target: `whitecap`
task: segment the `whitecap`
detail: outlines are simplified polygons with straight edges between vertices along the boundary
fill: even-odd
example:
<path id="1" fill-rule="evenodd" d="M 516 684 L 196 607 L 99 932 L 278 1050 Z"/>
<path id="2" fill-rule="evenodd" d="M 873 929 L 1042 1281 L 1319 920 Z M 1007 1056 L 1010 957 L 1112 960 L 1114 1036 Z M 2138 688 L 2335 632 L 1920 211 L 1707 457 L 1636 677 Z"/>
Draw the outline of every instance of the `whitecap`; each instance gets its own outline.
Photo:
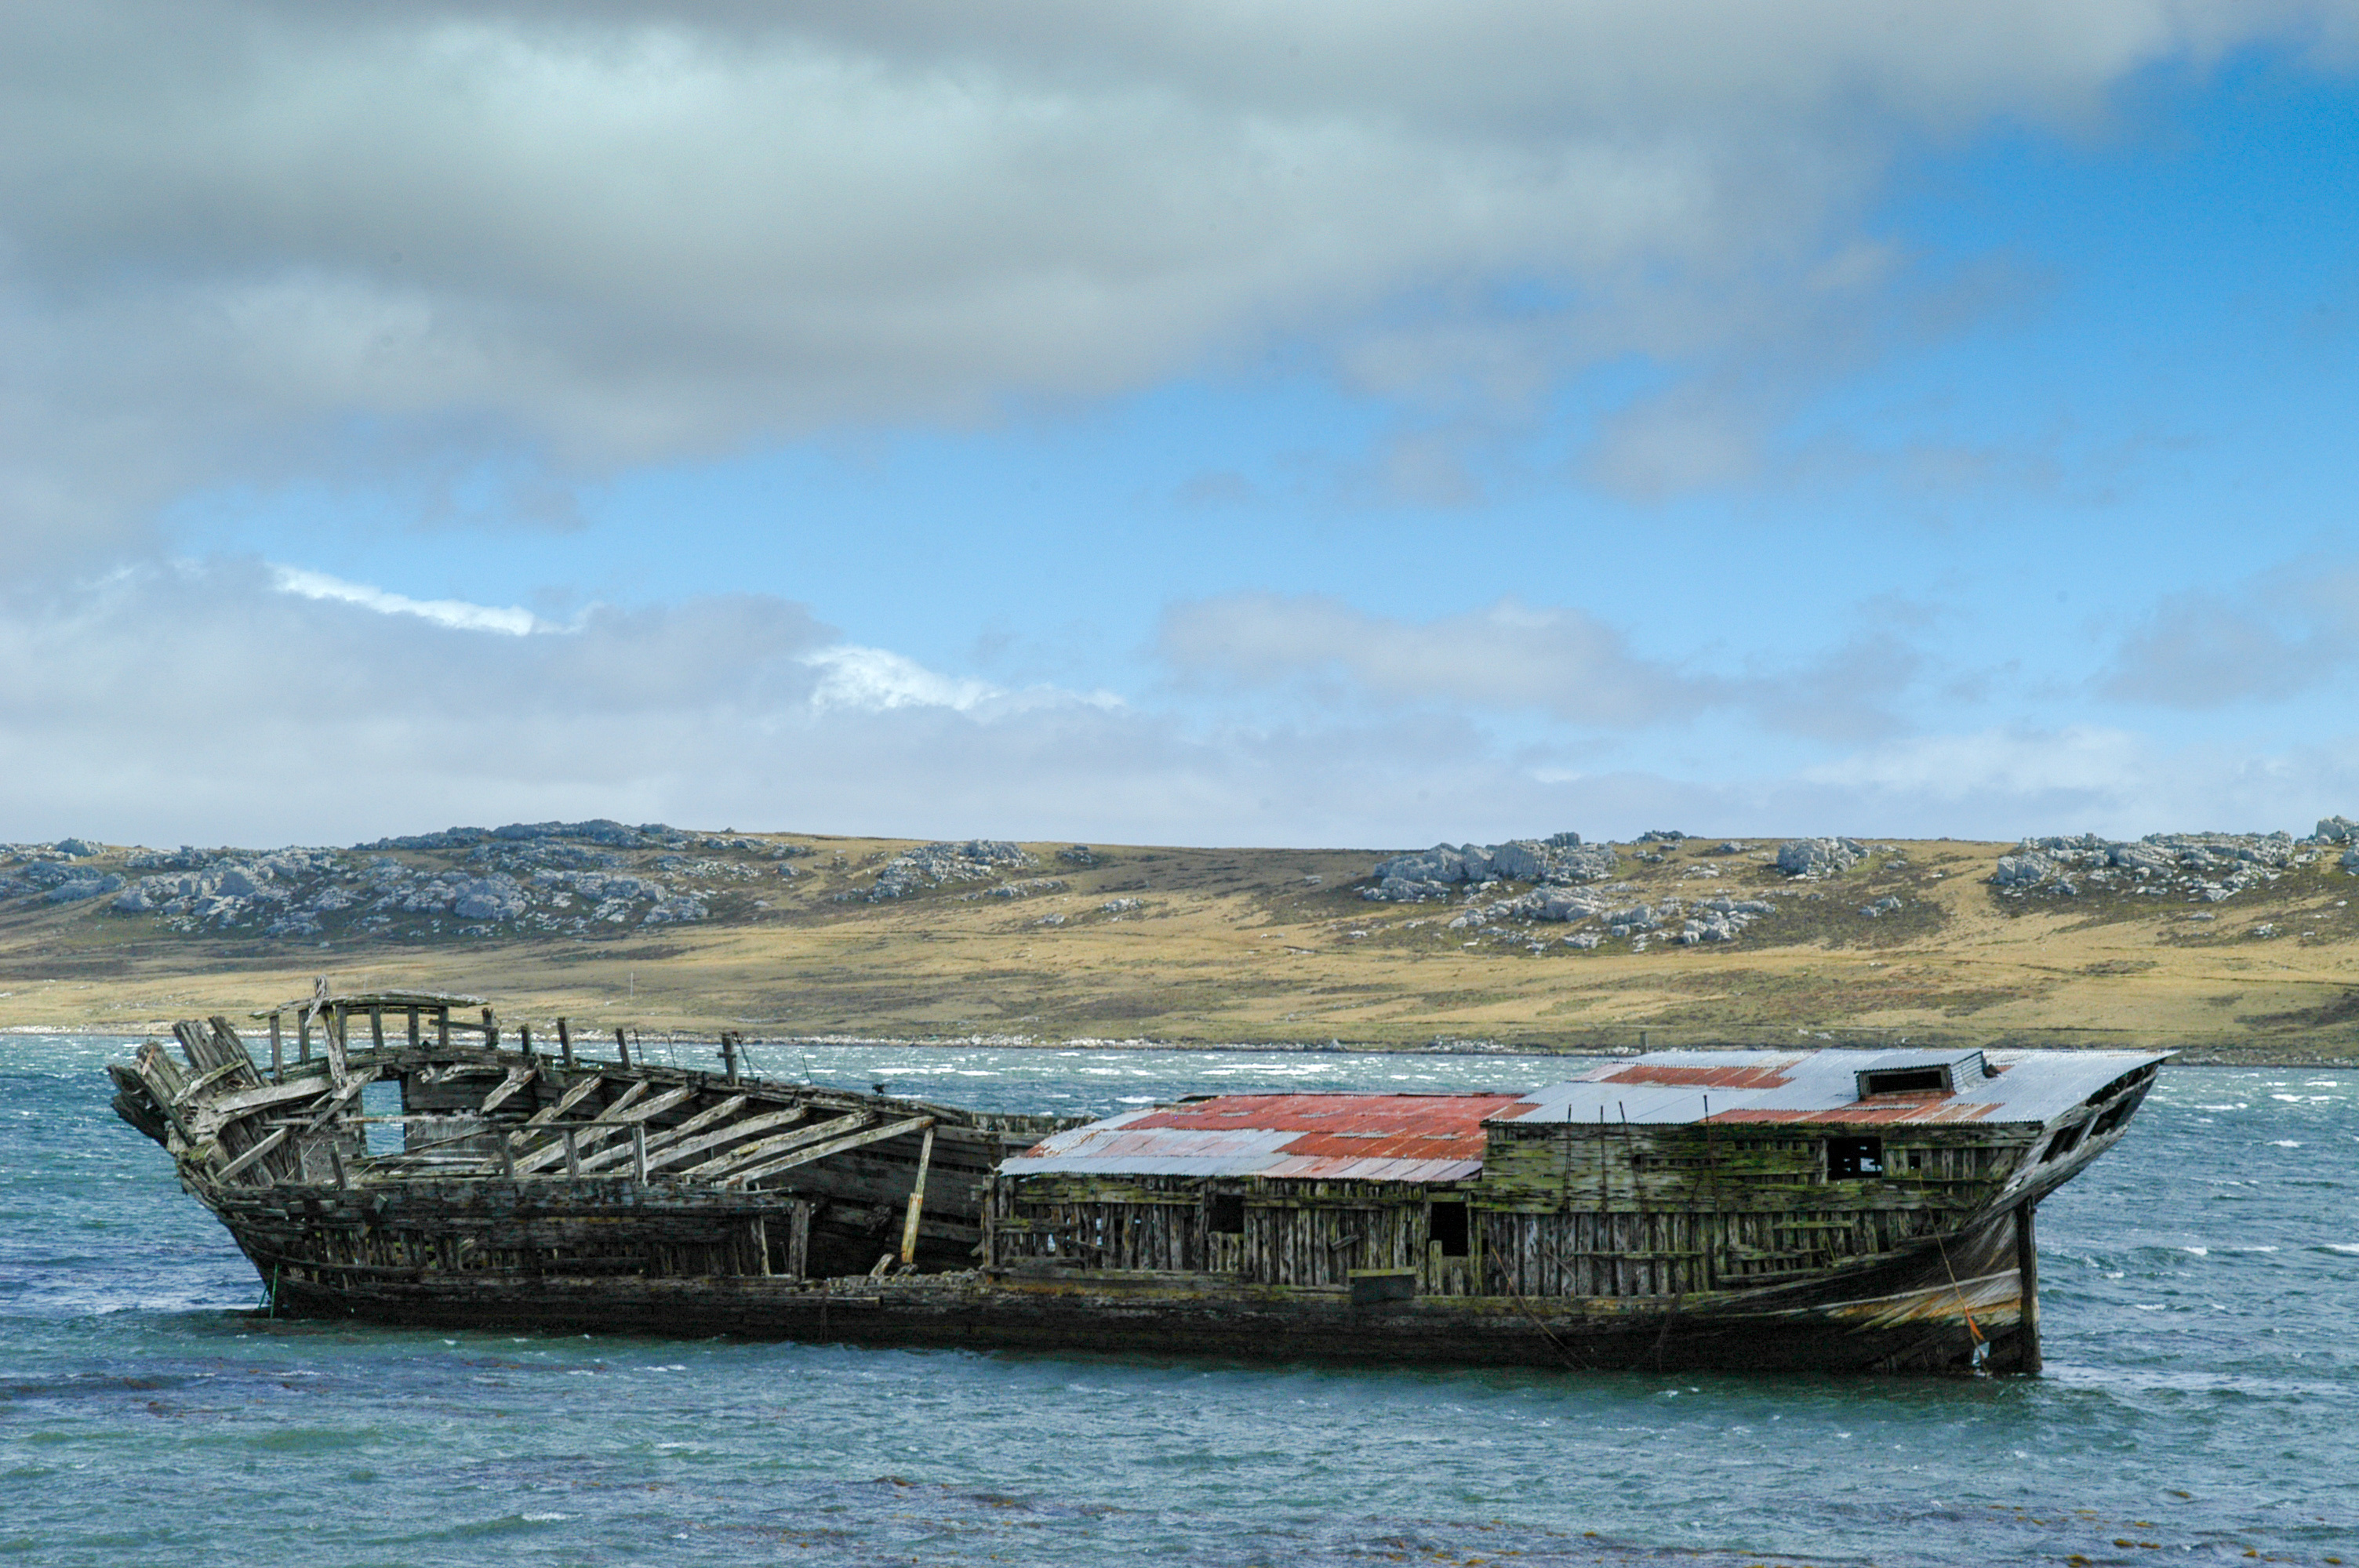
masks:
<path id="1" fill-rule="evenodd" d="M 2287 1140 L 2271 1141 L 2269 1146 L 2290 1149 L 2299 1148 L 2303 1146 L 2300 1141 Z"/>
<path id="2" fill-rule="evenodd" d="M 2201 1246 L 2186 1246 L 2180 1249 L 2198 1257 L 2204 1257 L 2209 1255 L 2209 1248 Z"/>
<path id="3" fill-rule="evenodd" d="M 2359 1244 L 2322 1244 L 2315 1249 L 2359 1257 Z"/>

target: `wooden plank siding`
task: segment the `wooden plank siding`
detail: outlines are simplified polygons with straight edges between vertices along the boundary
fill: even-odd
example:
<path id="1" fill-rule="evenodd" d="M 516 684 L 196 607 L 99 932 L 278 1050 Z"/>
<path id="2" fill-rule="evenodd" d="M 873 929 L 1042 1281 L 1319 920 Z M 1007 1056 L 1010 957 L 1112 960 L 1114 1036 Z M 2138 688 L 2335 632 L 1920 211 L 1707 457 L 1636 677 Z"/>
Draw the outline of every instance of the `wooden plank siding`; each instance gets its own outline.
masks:
<path id="1" fill-rule="evenodd" d="M 1222 1275 L 1245 1284 L 1319 1289 L 1346 1286 L 1353 1270 L 1416 1269 L 1420 1294 L 1608 1298 L 1664 1297 L 1780 1283 L 1850 1260 L 1884 1255 L 1962 1225 L 1989 1201 L 2028 1152 L 2029 1136 L 1984 1128 L 1933 1126 L 1882 1130 L 1883 1175 L 1830 1179 L 1826 1141 L 1853 1130 L 1508 1123 L 1492 1126 L 1483 1171 L 1472 1180 L 1431 1185 L 1373 1181 L 1045 1173 L 1002 1178 L 987 1196 L 985 1253 L 995 1267 L 1053 1260 L 1086 1270 Z M 1434 1236 L 1433 1205 L 1467 1205 L 1466 1257 L 1443 1257 Z M 1243 1222 L 1237 1235 L 1212 1229 L 1216 1202 Z"/>

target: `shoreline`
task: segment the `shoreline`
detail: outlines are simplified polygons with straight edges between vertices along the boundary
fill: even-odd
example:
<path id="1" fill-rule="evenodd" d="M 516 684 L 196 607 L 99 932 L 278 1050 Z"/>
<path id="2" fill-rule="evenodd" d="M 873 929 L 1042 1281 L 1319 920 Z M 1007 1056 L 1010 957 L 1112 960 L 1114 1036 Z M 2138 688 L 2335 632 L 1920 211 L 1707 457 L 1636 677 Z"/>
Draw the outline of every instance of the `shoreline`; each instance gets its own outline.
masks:
<path id="1" fill-rule="evenodd" d="M 1408 1044 L 1362 1042 L 1243 1041 L 1200 1042 L 1085 1036 L 1061 1039 L 993 1034 L 951 1035 L 759 1034 L 734 1032 L 743 1046 L 789 1049 L 994 1049 L 1054 1052 L 1190 1052 L 1212 1054 L 1408 1055 L 1610 1058 L 1640 1055 L 1641 1046 L 1601 1044 L 1549 1047 L 1476 1039 L 1456 1039 Z M 2256 1054 L 2209 1044 L 2177 1048 L 2168 1065 L 2275 1068 L 2359 1068 L 2359 1057 L 2269 1047 Z M 0 1026 L 0 1037 L 73 1037 L 137 1041 L 169 1035 L 169 1023 L 159 1022 L 145 1027 L 17 1024 Z M 643 1036 L 651 1044 L 719 1046 L 719 1032 L 649 1029 Z M 2086 1045 L 2051 1043 L 1984 1046 L 1994 1050 L 2175 1049 L 2169 1046 L 2111 1042 Z M 1707 1051 L 1777 1049 L 1776 1044 L 1759 1043 L 1680 1044 L 1664 1048 Z"/>

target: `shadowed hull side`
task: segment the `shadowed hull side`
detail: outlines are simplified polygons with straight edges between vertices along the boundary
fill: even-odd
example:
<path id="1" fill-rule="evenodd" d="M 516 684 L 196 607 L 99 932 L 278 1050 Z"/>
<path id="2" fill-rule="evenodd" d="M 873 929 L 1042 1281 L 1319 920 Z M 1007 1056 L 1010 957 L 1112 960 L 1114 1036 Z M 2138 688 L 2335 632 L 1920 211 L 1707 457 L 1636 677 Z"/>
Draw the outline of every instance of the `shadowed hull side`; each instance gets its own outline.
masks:
<path id="1" fill-rule="evenodd" d="M 389 1324 L 822 1340 L 886 1346 L 1214 1356 L 1227 1358 L 1629 1369 L 1948 1374 L 2037 1369 L 2036 1333 L 2025 1335 L 2015 1215 L 2005 1213 L 1963 1236 L 1799 1285 L 1683 1298 L 1530 1302 L 1511 1297 L 1430 1297 L 1355 1306 L 1343 1291 L 1256 1289 L 1206 1277 L 1068 1271 L 1068 1277 L 991 1278 L 977 1272 L 805 1281 L 750 1274 L 676 1278 L 475 1271 L 451 1273 L 269 1262 L 269 1250 L 247 1247 L 267 1278 L 277 1270 L 272 1310 L 287 1315 L 354 1316 Z"/>

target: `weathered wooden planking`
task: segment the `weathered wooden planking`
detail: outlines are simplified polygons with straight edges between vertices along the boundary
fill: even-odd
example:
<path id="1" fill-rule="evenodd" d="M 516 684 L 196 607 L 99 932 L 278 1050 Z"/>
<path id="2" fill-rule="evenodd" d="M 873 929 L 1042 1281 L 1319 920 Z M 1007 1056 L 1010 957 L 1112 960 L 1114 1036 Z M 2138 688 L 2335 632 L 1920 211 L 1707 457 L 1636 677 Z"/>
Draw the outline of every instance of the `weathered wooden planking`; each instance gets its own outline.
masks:
<path id="1" fill-rule="evenodd" d="M 756 1165 L 732 1172 L 727 1178 L 729 1185 L 742 1186 L 814 1161 L 932 1126 L 933 1117 L 918 1117 L 853 1133 L 785 1154 Z"/>

